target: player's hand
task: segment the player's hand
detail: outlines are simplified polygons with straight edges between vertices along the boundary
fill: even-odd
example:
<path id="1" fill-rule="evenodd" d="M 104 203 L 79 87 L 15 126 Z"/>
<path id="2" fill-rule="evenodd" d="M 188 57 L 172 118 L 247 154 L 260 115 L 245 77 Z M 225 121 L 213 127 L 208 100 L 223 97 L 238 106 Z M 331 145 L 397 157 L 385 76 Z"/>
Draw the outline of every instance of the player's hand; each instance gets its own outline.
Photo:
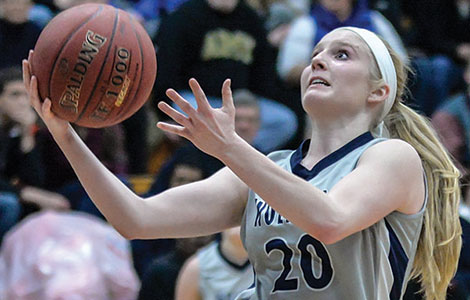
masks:
<path id="1" fill-rule="evenodd" d="M 69 128 L 69 122 L 59 118 L 51 110 L 51 101 L 47 98 L 42 102 L 39 95 L 37 77 L 32 75 L 30 63 L 33 55 L 34 55 L 33 50 L 30 50 L 29 55 L 27 60 L 23 60 L 22 64 L 23 72 L 23 82 L 30 98 L 31 104 L 48 128 L 51 133 L 55 136 L 59 135 L 64 136 Z"/>
<path id="2" fill-rule="evenodd" d="M 222 155 L 238 136 L 235 132 L 235 111 L 230 84 L 230 79 L 225 80 L 222 87 L 222 96 L 223 104 L 221 108 L 212 108 L 209 103 L 201 87 L 195 79 L 190 79 L 189 84 L 197 102 L 198 108 L 193 107 L 173 89 L 168 89 L 166 94 L 171 100 L 177 104 L 186 115 L 177 111 L 165 102 L 161 102 L 157 105 L 162 111 L 174 120 L 176 124 L 160 122 L 156 125 L 162 130 L 176 134 L 189 140 L 197 147 L 201 150 L 211 155 L 220 159 Z"/>

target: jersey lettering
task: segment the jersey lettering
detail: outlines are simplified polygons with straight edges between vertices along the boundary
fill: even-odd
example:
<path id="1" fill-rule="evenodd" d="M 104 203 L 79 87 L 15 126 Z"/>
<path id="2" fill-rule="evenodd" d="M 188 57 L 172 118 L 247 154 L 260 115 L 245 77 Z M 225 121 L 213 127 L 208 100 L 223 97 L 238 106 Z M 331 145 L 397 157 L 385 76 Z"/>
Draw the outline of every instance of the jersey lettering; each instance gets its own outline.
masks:
<path id="1" fill-rule="evenodd" d="M 289 223 L 289 221 L 283 217 L 265 202 L 261 199 L 255 198 L 256 208 L 256 216 L 254 222 L 254 227 L 259 227 L 263 225 L 262 219 L 263 221 L 264 219 L 264 224 L 270 226 L 268 225 L 273 225 L 275 223 L 280 224 Z"/>
<path id="2" fill-rule="evenodd" d="M 333 279 L 334 275 L 334 271 L 332 267 L 329 253 L 323 244 L 307 234 L 304 234 L 299 240 L 297 244 L 297 248 L 300 253 L 300 268 L 302 272 L 302 277 L 304 282 L 310 289 L 318 291 L 323 290 L 329 286 Z M 283 255 L 282 264 L 283 270 L 275 281 L 274 286 L 271 292 L 274 293 L 280 291 L 291 291 L 299 289 L 299 281 L 297 277 L 288 278 L 292 271 L 292 260 L 294 252 L 283 239 L 275 238 L 268 241 L 265 245 L 265 251 L 268 256 L 272 251 L 276 250 L 281 251 Z"/>

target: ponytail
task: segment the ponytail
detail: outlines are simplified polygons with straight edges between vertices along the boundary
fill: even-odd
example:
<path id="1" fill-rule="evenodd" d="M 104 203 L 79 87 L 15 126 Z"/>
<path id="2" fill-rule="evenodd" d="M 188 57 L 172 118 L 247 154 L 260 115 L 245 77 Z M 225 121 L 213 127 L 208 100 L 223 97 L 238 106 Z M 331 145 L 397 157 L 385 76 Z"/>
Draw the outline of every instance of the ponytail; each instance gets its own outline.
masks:
<path id="1" fill-rule="evenodd" d="M 447 289 L 456 271 L 460 254 L 462 229 L 460 224 L 458 211 L 461 191 L 459 183 L 460 175 L 459 171 L 452 161 L 447 151 L 439 140 L 429 121 L 401 102 L 404 94 L 408 69 L 385 41 L 395 66 L 397 77 L 397 94 L 394 104 L 384 120 L 386 127 L 389 131 L 390 137 L 404 140 L 414 147 L 421 159 L 427 181 L 428 197 L 423 219 L 423 224 L 411 273 L 411 277 L 417 279 L 421 286 L 421 291 L 427 300 L 438 300 L 446 298 Z"/>
<path id="2" fill-rule="evenodd" d="M 411 276 L 418 279 L 421 285 L 421 290 L 427 300 L 445 299 L 448 286 L 456 271 L 461 247 L 461 229 L 458 210 L 460 197 L 459 172 L 455 166 L 427 120 L 400 102 L 396 102 L 385 121 L 391 137 L 401 139 L 412 145 L 420 155 L 426 176 L 428 188 L 428 199 L 423 221 L 423 226 L 420 236 Z"/>

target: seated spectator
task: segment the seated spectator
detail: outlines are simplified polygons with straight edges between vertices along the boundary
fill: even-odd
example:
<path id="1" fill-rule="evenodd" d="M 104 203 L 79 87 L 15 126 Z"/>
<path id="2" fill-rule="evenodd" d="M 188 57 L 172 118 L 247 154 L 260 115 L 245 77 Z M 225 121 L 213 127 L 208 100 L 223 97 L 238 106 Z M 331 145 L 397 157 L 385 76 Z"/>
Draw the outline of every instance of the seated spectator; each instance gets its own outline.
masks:
<path id="1" fill-rule="evenodd" d="M 403 45 L 400 37 L 389 21 L 378 12 L 368 8 L 367 0 L 344 0 L 338 1 L 324 0 L 320 0 L 313 5 L 310 13 L 295 19 L 283 44 L 281 45 L 277 62 L 278 72 L 285 81 L 295 86 L 299 85 L 301 72 L 310 61 L 314 47 L 322 37 L 330 31 L 336 28 L 346 26 L 353 26 L 368 29 L 383 37 L 401 57 L 406 61 L 407 57 L 406 51 Z"/>
<path id="2" fill-rule="evenodd" d="M 285 144 L 295 135 L 297 127 L 297 118 L 291 109 L 274 100 L 283 95 L 282 87 L 277 84 L 274 66 L 274 53 L 267 40 L 267 36 L 263 21 L 251 7 L 241 0 L 220 1 L 214 0 L 189 0 L 162 21 L 156 37 L 157 53 L 159 61 L 159 78 L 156 82 L 156 101 L 167 100 L 165 93 L 168 88 L 172 87 L 179 91 L 189 102 L 196 102 L 189 90 L 188 81 L 192 76 L 198 79 L 213 107 L 220 107 L 222 82 L 228 77 L 232 79 L 232 89 L 247 89 L 260 96 L 261 120 L 261 128 L 266 130 L 263 134 L 269 136 L 260 143 L 255 143 L 262 152 L 269 152 Z"/>
<path id="3" fill-rule="evenodd" d="M 27 58 L 29 50 L 34 48 L 37 39 L 41 31 L 41 28 L 33 22 L 28 19 L 29 11 L 33 5 L 32 0 L 2 0 L 0 3 L 0 52 L 2 55 L 2 59 L 0 59 L 0 69 L 15 66 L 21 67 L 21 60 Z"/>
<path id="4" fill-rule="evenodd" d="M 153 260 L 151 264 L 146 269 L 143 275 L 141 288 L 139 292 L 138 300 L 153 300 L 157 299 L 162 300 L 174 300 L 175 288 L 177 277 L 185 261 L 199 249 L 211 242 L 214 238 L 214 236 L 210 236 L 206 236 L 191 238 L 176 239 L 175 244 L 175 250 Z"/>
<path id="5" fill-rule="evenodd" d="M 142 286 L 139 295 L 139 300 L 150 299 L 166 299 L 173 300 L 175 282 L 179 271 L 185 260 L 201 247 L 213 239 L 213 236 L 182 239 L 132 240 L 132 245 L 134 261 L 134 266 L 142 280 Z M 162 168 L 148 194 L 149 195 L 160 193 L 167 189 L 200 180 L 207 177 L 216 171 L 209 166 L 212 164 L 213 159 L 200 151 L 192 145 L 188 145 L 177 150 L 168 162 Z"/>
<path id="6" fill-rule="evenodd" d="M 162 168 L 156 177 L 153 184 L 147 193 L 148 196 L 160 193 L 170 188 L 185 184 L 208 177 L 221 167 L 221 163 L 200 151 L 192 145 L 188 144 L 177 150 Z M 133 250 L 134 264 L 137 272 L 141 278 L 144 272 L 155 258 L 165 255 L 174 250 L 175 244 L 175 240 L 171 239 L 161 239 L 157 240 L 134 240 L 131 242 Z"/>
<path id="7" fill-rule="evenodd" d="M 200 178 L 205 178 L 219 169 L 222 165 L 220 162 L 196 149 L 191 143 L 177 150 L 173 156 L 162 168 L 148 194 L 151 195 L 162 192 L 168 188 L 173 186 L 197 180 L 195 169 L 201 170 Z M 234 91 L 233 96 L 235 108 L 235 129 L 241 137 L 251 144 L 254 140 L 259 129 L 260 123 L 259 103 L 256 98 L 251 92 L 242 89 Z M 161 254 L 163 250 L 168 251 L 168 247 L 162 246 L 162 240 L 136 240 L 132 242 L 134 250 L 134 262 L 139 275 L 148 263 L 148 259 Z M 167 290 L 171 294 L 166 294 L 167 298 L 163 297 L 160 299 L 173 299 L 174 285 L 179 269 L 187 258 L 194 253 L 186 253 L 183 255 L 176 253 L 169 254 L 172 258 L 176 257 L 178 262 L 178 269 L 174 274 L 173 285 L 169 287 L 161 288 Z M 145 286 L 141 292 L 141 299 L 149 299 L 152 292 L 151 287 L 156 285 L 156 281 L 152 283 L 150 278 L 154 278 L 154 275 L 144 275 L 143 281 Z M 159 258 L 157 265 L 161 266 L 163 258 Z M 151 274 L 154 267 L 150 266 L 147 272 Z M 176 244 L 181 243 L 177 239 Z"/>
<path id="8" fill-rule="evenodd" d="M 46 128 L 42 128 L 37 132 L 37 137 L 41 154 L 44 177 L 44 187 L 49 190 L 54 191 L 62 195 L 68 199 L 72 209 L 88 213 L 100 218 L 104 218 L 103 217 L 86 193 L 75 174 L 72 168 Z M 118 124 L 110 127 L 102 128 L 87 128 L 73 125 L 77 132 L 83 139 L 97 157 L 102 160 L 113 173 L 119 176 L 123 182 L 127 184 L 128 160 L 127 152 L 124 146 L 125 140 L 122 125 Z"/>
<path id="9" fill-rule="evenodd" d="M 412 66 L 416 71 L 416 75 L 410 87 L 412 94 L 412 104 L 426 116 L 431 117 L 434 112 L 447 98 L 464 85 L 461 78 L 466 60 L 470 59 L 470 33 L 468 29 L 470 25 L 470 8 L 468 0 L 454 0 L 450 1 L 442 0 L 418 0 L 416 1 L 400 1 L 403 9 L 402 34 L 411 58 Z"/>
<path id="10" fill-rule="evenodd" d="M 254 276 L 252 268 L 248 260 L 248 256 L 240 238 L 240 227 L 235 227 L 222 232 L 220 241 L 213 242 L 200 250 L 186 261 L 178 277 L 175 295 L 175 300 L 232 300 L 241 292 L 250 287 L 254 281 Z"/>
<path id="11" fill-rule="evenodd" d="M 468 175 L 470 168 L 470 63 L 468 63 L 464 75 L 464 79 L 467 85 L 467 89 L 446 100 L 437 110 L 432 117 L 432 122 L 442 140 L 444 145 L 455 159 L 457 164 L 464 175 Z"/>
<path id="12" fill-rule="evenodd" d="M 44 170 L 36 136 L 37 126 L 37 116 L 30 104 L 22 79 L 22 73 L 19 67 L 0 70 L 0 194 L 2 199 L 2 206 L 8 206 L 0 211 L 2 227 L 0 232 L 4 233 L 22 214 L 27 214 L 25 210 L 19 216 L 20 206 L 32 210 L 43 208 L 52 209 L 65 209 L 70 207 L 68 200 L 61 195 L 44 189 Z"/>
<path id="13" fill-rule="evenodd" d="M 109 4 L 123 9 L 134 15 L 143 25 L 146 30 L 150 36 L 154 36 L 157 31 L 162 18 L 166 17 L 170 13 L 177 9 L 181 5 L 188 0 L 161 0 L 157 1 L 153 0 L 138 0 L 134 1 L 118 0 L 110 0 Z"/>

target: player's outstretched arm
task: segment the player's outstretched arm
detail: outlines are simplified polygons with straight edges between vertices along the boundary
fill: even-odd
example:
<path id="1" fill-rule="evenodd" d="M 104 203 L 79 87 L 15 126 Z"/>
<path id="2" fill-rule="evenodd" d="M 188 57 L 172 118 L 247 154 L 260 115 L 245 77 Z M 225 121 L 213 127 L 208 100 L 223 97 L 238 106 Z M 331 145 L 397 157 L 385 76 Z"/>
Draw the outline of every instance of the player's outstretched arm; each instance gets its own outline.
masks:
<path id="1" fill-rule="evenodd" d="M 189 84 L 196 99 L 198 107 L 194 108 L 174 90 L 168 90 L 166 95 L 182 109 L 184 115 L 167 104 L 160 101 L 159 108 L 178 124 L 158 123 L 159 128 L 179 135 L 188 139 L 201 150 L 219 159 L 227 166 L 258 195 L 280 214 L 309 234 L 325 243 L 333 243 L 372 225 L 395 210 L 408 214 L 416 213 L 422 206 L 424 199 L 423 173 L 420 158 L 414 149 L 403 141 L 391 140 L 379 143 L 366 150 L 356 168 L 353 172 L 338 182 L 332 190 L 326 193 L 304 180 L 282 168 L 248 144 L 234 132 L 234 108 L 229 79 L 225 81 L 222 88 L 223 104 L 221 108 L 211 108 L 203 91 L 195 79 L 190 79 Z"/>
<path id="2" fill-rule="evenodd" d="M 99 161 L 80 138 L 69 123 L 57 117 L 51 110 L 51 101 L 47 99 L 42 103 L 39 97 L 36 77 L 31 75 L 29 62 L 33 53 L 31 52 L 29 59 L 23 62 L 24 83 L 29 93 L 32 105 L 43 120 L 60 148 L 67 158 L 89 196 L 110 223 L 126 238 L 154 238 L 179 237 L 205 235 L 220 231 L 240 224 L 248 189 L 230 170 L 225 169 L 203 181 L 172 189 L 148 199 L 144 199 L 138 196 L 126 186 Z"/>

